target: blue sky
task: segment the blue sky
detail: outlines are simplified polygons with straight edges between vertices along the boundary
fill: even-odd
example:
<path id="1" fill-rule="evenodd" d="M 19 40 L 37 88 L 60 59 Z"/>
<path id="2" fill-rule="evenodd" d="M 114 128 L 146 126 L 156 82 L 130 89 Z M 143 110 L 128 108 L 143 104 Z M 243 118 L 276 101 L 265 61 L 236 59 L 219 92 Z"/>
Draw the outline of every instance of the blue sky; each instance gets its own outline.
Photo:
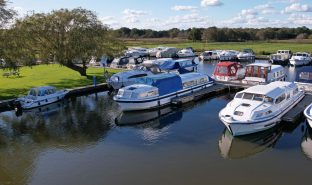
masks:
<path id="1" fill-rule="evenodd" d="M 55 9 L 66 8 L 73 9 L 71 8 L 82 7 L 96 12 L 99 18 L 103 23 L 108 25 L 112 28 L 118 28 L 124 26 L 132 28 L 148 28 L 158 30 L 164 30 L 176 27 L 184 29 L 191 27 L 208 27 L 212 26 L 223 27 L 250 27 L 254 28 L 267 27 L 290 27 L 305 26 L 312 28 L 312 0 L 182 0 L 92 0 L 11 0 L 10 6 L 14 7 L 20 14 L 21 16 L 32 10 L 36 12 L 48 12 Z"/>

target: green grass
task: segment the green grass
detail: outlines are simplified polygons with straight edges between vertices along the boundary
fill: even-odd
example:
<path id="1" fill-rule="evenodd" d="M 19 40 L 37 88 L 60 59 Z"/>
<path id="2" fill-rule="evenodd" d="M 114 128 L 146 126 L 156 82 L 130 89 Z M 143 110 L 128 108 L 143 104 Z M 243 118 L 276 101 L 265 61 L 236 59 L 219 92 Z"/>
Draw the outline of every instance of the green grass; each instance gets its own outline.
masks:
<path id="1" fill-rule="evenodd" d="M 265 41 L 251 42 L 207 42 L 209 43 L 201 42 L 192 42 L 184 40 L 179 41 L 172 39 L 173 40 L 167 39 L 168 40 L 158 39 L 160 40 L 154 39 L 140 39 L 136 40 L 126 40 L 126 45 L 130 47 L 131 46 L 138 46 L 150 48 L 155 47 L 160 45 L 165 46 L 177 47 L 178 48 L 193 47 L 197 52 L 201 52 L 205 50 L 213 50 L 217 49 L 226 50 L 232 49 L 235 50 L 241 50 L 245 48 L 252 48 L 257 55 L 268 55 L 272 53 L 276 53 L 277 50 L 284 49 L 289 49 L 294 52 L 303 51 L 312 52 L 312 45 L 311 40 L 301 41 L 296 40 L 276 41 L 271 41 L 263 42 Z"/>
<path id="2" fill-rule="evenodd" d="M 105 82 L 105 79 L 103 75 L 103 68 L 88 68 L 87 73 L 87 77 L 82 76 L 81 77 L 79 73 L 68 68 L 57 64 L 51 64 L 47 65 L 40 65 L 32 67 L 24 67 L 20 68 L 20 77 L 15 76 L 5 77 L 1 76 L 7 71 L 0 70 L 0 100 L 15 98 L 19 96 L 27 94 L 28 90 L 33 87 L 41 86 L 46 85 L 52 85 L 59 89 L 79 87 L 93 84 L 93 75 L 97 76 L 97 83 Z M 114 73 L 121 71 L 116 69 L 107 69 L 110 75 Z"/>

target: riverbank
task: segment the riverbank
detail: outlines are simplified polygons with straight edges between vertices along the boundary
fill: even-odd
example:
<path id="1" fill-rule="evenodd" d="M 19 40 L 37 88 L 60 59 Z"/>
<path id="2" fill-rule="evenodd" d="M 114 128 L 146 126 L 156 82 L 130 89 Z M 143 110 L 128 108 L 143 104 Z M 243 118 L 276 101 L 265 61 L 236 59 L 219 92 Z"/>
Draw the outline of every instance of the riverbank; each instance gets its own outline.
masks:
<path id="1" fill-rule="evenodd" d="M 129 47 L 138 46 L 149 48 L 156 47 L 160 45 L 180 48 L 193 47 L 195 51 L 199 53 L 206 50 L 214 50 L 218 49 L 225 50 L 237 50 L 239 51 L 245 48 L 250 48 L 258 55 L 269 55 L 276 52 L 278 50 L 283 49 L 287 49 L 292 50 L 292 52 L 304 51 L 308 52 L 312 52 L 312 40 L 308 39 L 298 40 L 286 40 L 278 41 L 274 40 L 270 41 L 241 42 L 193 42 L 186 40 L 180 40 L 167 38 L 165 39 L 125 39 L 125 45 Z"/>
<path id="2" fill-rule="evenodd" d="M 82 76 L 77 72 L 63 66 L 56 64 L 50 64 L 48 65 L 41 65 L 33 66 L 32 68 L 28 67 L 24 67 L 20 68 L 20 76 L 3 77 L 3 73 L 7 71 L 0 71 L 0 100 L 5 100 L 15 98 L 27 94 L 28 90 L 33 87 L 48 85 L 52 85 L 59 89 L 70 89 L 84 86 L 93 85 L 93 76 L 96 76 L 97 83 L 104 83 L 105 81 L 103 68 L 91 68 L 91 67 L 87 69 L 87 76 Z M 109 75 L 121 71 L 118 69 L 107 69 Z"/>

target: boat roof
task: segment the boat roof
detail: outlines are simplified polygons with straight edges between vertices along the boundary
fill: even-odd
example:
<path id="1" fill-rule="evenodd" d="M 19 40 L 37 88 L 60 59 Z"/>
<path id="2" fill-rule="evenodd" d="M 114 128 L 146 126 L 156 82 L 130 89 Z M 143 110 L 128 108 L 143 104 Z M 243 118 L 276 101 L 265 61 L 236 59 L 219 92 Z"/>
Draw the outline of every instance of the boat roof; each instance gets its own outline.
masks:
<path id="1" fill-rule="evenodd" d="M 249 66 L 256 66 L 267 67 L 274 66 L 272 64 L 268 63 L 262 63 L 258 62 L 260 63 L 254 63 L 246 65 Z"/>
<path id="2" fill-rule="evenodd" d="M 51 86 L 41 86 L 39 87 L 31 88 L 31 90 L 42 91 L 42 90 L 55 89 L 55 87 Z"/>
<path id="3" fill-rule="evenodd" d="M 219 66 L 225 66 L 226 67 L 239 64 L 240 63 L 229 61 L 225 62 L 220 62 L 216 65 Z"/>
<path id="4" fill-rule="evenodd" d="M 292 88 L 296 85 L 292 82 L 286 82 L 280 81 L 276 81 L 274 82 L 269 83 L 271 84 L 263 85 L 259 85 L 253 86 L 249 88 L 242 91 L 243 92 L 256 94 L 260 94 L 268 96 L 272 98 L 276 98 L 277 97 L 281 94 L 285 92 L 284 88 Z"/>
<path id="5" fill-rule="evenodd" d="M 188 73 L 182 74 L 180 75 L 182 82 L 187 81 L 194 80 L 192 79 L 197 79 L 202 77 L 206 77 L 208 76 L 200 73 L 191 72 L 193 73 Z"/>
<path id="6" fill-rule="evenodd" d="M 127 77 L 138 74 L 145 74 L 149 72 L 142 70 L 128 70 L 130 71 L 125 71 L 114 74 L 113 76 L 122 76 Z"/>
<path id="7" fill-rule="evenodd" d="M 141 77 L 139 78 L 144 78 L 154 80 L 161 80 L 174 77 L 179 75 L 175 74 L 176 73 L 160 73 L 160 74 L 145 76 L 147 77 Z"/>

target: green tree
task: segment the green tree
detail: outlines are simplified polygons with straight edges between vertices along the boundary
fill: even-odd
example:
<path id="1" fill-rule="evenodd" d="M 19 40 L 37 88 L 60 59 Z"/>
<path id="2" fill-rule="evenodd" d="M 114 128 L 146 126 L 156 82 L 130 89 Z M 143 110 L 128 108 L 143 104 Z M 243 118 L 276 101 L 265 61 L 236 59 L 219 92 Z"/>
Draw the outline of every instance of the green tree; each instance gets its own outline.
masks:
<path id="1" fill-rule="evenodd" d="M 78 72 L 83 76 L 86 76 L 86 63 L 93 56 L 100 58 L 104 54 L 111 56 L 115 55 L 124 48 L 109 29 L 99 21 L 96 15 L 91 11 L 81 8 L 77 8 L 72 10 L 64 9 L 53 11 L 49 13 L 32 14 L 16 22 L 13 29 L 17 32 L 22 33 L 20 37 L 20 42 L 25 42 L 28 48 L 23 47 L 25 44 L 20 47 L 19 50 L 24 51 L 31 50 L 36 57 L 36 60 L 39 59 L 44 62 L 56 62 Z M 81 62 L 81 65 L 76 65 L 77 61 Z M 26 55 L 25 52 L 19 52 L 24 56 Z"/>
<path id="2" fill-rule="evenodd" d="M 198 28 L 192 28 L 189 32 L 189 37 L 188 38 L 194 42 L 202 40 L 201 39 L 201 30 Z"/>
<path id="3" fill-rule="evenodd" d="M 0 28 L 2 28 L 7 22 L 11 20 L 16 13 L 15 11 L 7 7 L 8 1 L 6 0 L 0 0 Z"/>

